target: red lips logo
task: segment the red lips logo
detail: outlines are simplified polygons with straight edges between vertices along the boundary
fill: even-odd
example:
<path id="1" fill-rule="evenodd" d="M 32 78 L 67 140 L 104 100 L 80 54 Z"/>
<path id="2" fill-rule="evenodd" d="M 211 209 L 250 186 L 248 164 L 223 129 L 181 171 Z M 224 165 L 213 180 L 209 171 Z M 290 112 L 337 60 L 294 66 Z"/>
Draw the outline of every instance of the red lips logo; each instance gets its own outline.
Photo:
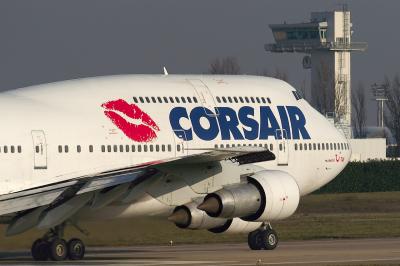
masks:
<path id="1" fill-rule="evenodd" d="M 127 103 L 125 100 L 119 99 L 118 100 L 110 101 L 103 104 L 101 106 L 106 109 L 103 113 L 120 129 L 121 129 L 126 136 L 131 139 L 138 142 L 148 142 L 156 138 L 157 136 L 156 132 L 160 130 L 156 123 L 151 119 L 149 115 L 142 111 L 137 105 Z M 131 122 L 127 121 L 123 116 L 124 116 L 130 120 L 137 120 Z"/>

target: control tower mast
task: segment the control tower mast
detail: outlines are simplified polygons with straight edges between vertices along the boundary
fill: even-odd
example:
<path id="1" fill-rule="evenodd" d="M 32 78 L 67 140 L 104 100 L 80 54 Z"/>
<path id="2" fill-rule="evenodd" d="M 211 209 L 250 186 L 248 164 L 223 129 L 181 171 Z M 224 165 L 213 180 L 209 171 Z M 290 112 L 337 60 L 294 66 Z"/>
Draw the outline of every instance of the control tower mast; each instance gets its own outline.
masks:
<path id="1" fill-rule="evenodd" d="M 342 130 L 344 134 L 347 138 L 351 138 L 352 134 L 351 125 L 351 82 L 350 53 L 353 51 L 364 51 L 367 47 L 367 43 L 355 42 L 351 42 L 352 29 L 352 24 L 350 20 L 350 11 L 344 6 L 342 11 L 312 12 L 310 21 L 305 23 L 298 23 L 290 24 L 286 23 L 269 25 L 272 31 L 276 43 L 265 45 L 265 50 L 271 52 L 279 53 L 288 52 L 297 52 L 306 54 L 303 59 L 303 67 L 307 69 L 311 69 L 311 88 L 304 95 L 307 100 L 319 111 L 333 121 L 336 127 Z"/>

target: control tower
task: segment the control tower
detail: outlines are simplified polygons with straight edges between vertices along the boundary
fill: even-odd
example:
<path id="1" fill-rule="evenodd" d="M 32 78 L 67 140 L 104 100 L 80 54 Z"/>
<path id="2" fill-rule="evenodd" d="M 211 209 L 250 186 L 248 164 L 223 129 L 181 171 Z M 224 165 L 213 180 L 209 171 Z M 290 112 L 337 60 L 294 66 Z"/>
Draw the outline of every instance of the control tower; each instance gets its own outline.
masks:
<path id="1" fill-rule="evenodd" d="M 340 11 L 312 12 L 310 21 L 303 23 L 293 23 L 273 24 L 269 25 L 272 31 L 276 43 L 265 45 L 265 51 L 278 53 L 291 52 L 305 53 L 302 64 L 305 69 L 311 69 L 311 87 L 305 93 L 305 98 L 318 110 L 332 121 L 337 128 L 341 129 L 347 138 L 351 138 L 352 134 L 351 125 L 351 68 L 350 55 L 352 51 L 364 51 L 367 47 L 367 43 L 355 42 L 351 42 L 352 30 L 352 24 L 350 18 L 350 12 L 345 7 Z"/>

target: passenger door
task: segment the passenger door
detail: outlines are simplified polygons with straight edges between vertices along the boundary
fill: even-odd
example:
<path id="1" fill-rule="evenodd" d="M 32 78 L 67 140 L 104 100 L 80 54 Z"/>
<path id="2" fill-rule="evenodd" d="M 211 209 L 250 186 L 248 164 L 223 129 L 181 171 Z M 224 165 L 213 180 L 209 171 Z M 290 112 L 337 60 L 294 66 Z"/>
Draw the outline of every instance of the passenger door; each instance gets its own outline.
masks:
<path id="1" fill-rule="evenodd" d="M 289 155 L 288 140 L 287 131 L 284 129 L 278 129 L 276 130 L 277 150 L 277 161 L 278 165 L 288 165 Z"/>
<path id="2" fill-rule="evenodd" d="M 217 110 L 215 110 L 216 103 L 212 94 L 210 90 L 201 80 L 197 79 L 190 79 L 192 80 L 188 80 L 188 81 L 194 88 L 198 97 L 200 102 L 205 109 L 205 113 L 209 115 L 209 116 L 213 116 L 218 115 Z M 210 109 L 211 113 L 208 111 Z"/>
<path id="3" fill-rule="evenodd" d="M 33 143 L 34 165 L 34 169 L 47 169 L 47 146 L 46 141 L 45 134 L 43 130 L 32 130 L 31 132 Z"/>

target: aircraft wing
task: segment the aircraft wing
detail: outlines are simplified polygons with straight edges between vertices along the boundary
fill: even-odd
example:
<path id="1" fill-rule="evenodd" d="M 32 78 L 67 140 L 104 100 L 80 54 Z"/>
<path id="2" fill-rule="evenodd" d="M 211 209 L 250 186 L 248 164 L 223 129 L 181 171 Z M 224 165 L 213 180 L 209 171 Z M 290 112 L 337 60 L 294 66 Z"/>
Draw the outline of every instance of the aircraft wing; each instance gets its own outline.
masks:
<path id="1" fill-rule="evenodd" d="M 196 149 L 196 154 L 149 162 L 145 164 L 133 165 L 130 167 L 103 172 L 99 172 L 84 176 L 78 176 L 63 182 L 55 183 L 40 187 L 0 196 L 0 216 L 8 214 L 20 212 L 23 214 L 41 206 L 48 206 L 40 212 L 53 210 L 62 205 L 76 201 L 76 206 L 81 205 L 83 206 L 91 200 L 95 191 L 111 190 L 125 183 L 129 189 L 145 179 L 150 178 L 159 172 L 158 168 L 173 165 L 178 167 L 183 164 L 193 164 L 226 160 L 230 160 L 239 164 L 244 164 L 270 160 L 275 160 L 274 154 L 265 148 L 259 147 L 236 147 L 238 148 L 210 149 Z M 80 208 L 71 208 L 70 217 L 74 211 Z"/>

